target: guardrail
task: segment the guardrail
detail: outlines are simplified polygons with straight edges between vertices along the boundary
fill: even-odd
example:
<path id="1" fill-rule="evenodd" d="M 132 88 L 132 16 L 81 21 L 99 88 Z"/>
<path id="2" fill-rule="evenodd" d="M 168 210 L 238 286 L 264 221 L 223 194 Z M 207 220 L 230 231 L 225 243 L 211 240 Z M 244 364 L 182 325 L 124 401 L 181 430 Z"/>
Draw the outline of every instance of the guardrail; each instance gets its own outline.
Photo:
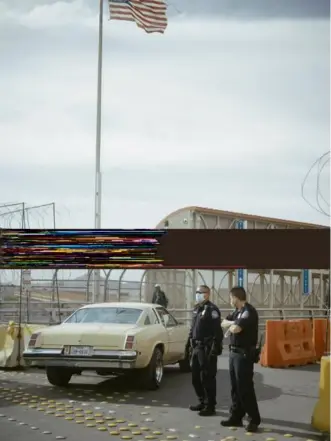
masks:
<path id="1" fill-rule="evenodd" d="M 55 302 L 49 302 L 47 308 L 41 302 L 30 302 L 29 306 L 30 312 L 28 315 L 26 310 L 21 316 L 21 323 L 48 324 L 57 324 L 61 322 L 81 306 L 85 305 L 86 303 L 74 301 L 72 302 L 60 302 L 59 304 Z M 265 320 L 278 320 L 305 319 L 322 318 L 328 314 L 328 309 L 312 308 L 305 308 L 301 309 L 295 308 L 257 308 L 260 319 L 260 327 L 265 327 Z M 19 321 L 18 302 L 7 302 L 8 307 L 12 303 L 12 307 L 3 308 L 0 302 L 0 323 L 8 323 L 9 320 Z M 178 321 L 189 324 L 191 320 L 192 309 L 169 309 L 169 313 L 170 311 Z M 226 317 L 233 309 L 220 307 L 222 317 Z M 31 315 L 31 319 L 29 321 L 29 315 Z"/>
<path id="2" fill-rule="evenodd" d="M 270 309 L 256 308 L 259 314 L 259 325 L 260 331 L 264 330 L 266 321 L 269 320 L 289 320 L 304 319 L 325 318 L 329 311 L 326 309 L 294 309 L 290 308 L 286 309 Z M 176 314 L 179 312 L 186 313 L 193 311 L 191 310 L 168 310 L 171 312 L 178 321 L 189 324 L 192 318 L 188 317 L 182 317 Z M 232 309 L 220 309 L 223 319 L 234 310 Z"/>

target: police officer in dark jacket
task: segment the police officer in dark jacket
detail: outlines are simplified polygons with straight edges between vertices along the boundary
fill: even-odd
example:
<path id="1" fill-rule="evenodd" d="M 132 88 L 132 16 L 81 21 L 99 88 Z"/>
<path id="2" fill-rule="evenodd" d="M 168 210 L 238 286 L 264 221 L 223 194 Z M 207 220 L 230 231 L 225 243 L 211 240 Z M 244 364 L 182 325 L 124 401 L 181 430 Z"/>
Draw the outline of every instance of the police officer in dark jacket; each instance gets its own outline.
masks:
<path id="1" fill-rule="evenodd" d="M 231 426 L 238 427 L 242 426 L 242 419 L 247 414 L 249 418 L 249 423 L 245 429 L 249 432 L 256 432 L 261 422 L 253 381 L 254 369 L 254 363 L 258 362 L 260 349 L 258 346 L 258 314 L 255 308 L 246 301 L 246 292 L 244 288 L 240 287 L 233 287 L 230 293 L 231 304 L 235 307 L 235 311 L 226 317 L 222 324 L 226 321 L 233 322 L 225 324 L 229 326 L 228 332 L 230 333 L 230 346 L 229 367 L 230 375 L 232 404 L 229 419 L 221 422 L 221 425 L 226 427 Z"/>
<path id="2" fill-rule="evenodd" d="M 210 294 L 209 286 L 201 285 L 196 292 L 196 305 L 193 311 L 192 325 L 190 330 L 189 337 L 192 350 L 192 383 L 199 401 L 198 405 L 192 405 L 188 408 L 193 411 L 198 411 L 200 416 L 210 416 L 215 414 L 216 398 L 216 388 L 217 358 L 222 352 L 223 332 L 221 326 L 221 317 L 220 312 L 216 305 L 209 300 Z"/>

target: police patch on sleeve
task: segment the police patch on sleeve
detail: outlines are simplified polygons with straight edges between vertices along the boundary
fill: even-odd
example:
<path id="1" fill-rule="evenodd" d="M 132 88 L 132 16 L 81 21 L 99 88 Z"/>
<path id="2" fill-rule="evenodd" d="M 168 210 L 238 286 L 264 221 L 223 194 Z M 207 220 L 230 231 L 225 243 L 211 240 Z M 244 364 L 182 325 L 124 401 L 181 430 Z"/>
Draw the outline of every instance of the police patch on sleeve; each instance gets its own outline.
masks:
<path id="1" fill-rule="evenodd" d="M 249 316 L 249 312 L 248 311 L 244 311 L 241 316 L 241 318 L 248 318 Z"/>
<path id="2" fill-rule="evenodd" d="M 213 319 L 218 319 L 219 317 L 219 313 L 215 310 L 213 310 L 211 315 Z"/>

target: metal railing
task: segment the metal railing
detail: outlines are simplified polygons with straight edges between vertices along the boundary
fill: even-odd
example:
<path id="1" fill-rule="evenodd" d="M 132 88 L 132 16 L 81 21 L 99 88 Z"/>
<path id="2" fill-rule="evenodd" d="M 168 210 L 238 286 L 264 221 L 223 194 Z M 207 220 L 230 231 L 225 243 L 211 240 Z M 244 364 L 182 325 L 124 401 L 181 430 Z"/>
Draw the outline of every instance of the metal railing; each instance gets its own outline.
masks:
<path id="1" fill-rule="evenodd" d="M 195 287 L 202 283 L 210 286 L 213 301 L 218 305 L 228 306 L 229 288 L 234 283 L 234 276 L 233 271 L 197 271 L 193 274 L 191 270 L 181 271 L 177 274 L 174 270 L 159 271 L 149 270 L 128 270 L 124 269 L 115 274 L 113 270 L 103 271 L 99 294 L 94 299 L 92 269 L 83 273 L 73 270 L 71 276 L 61 270 L 43 272 L 43 278 L 34 278 L 35 270 L 31 270 L 31 279 L 22 279 L 20 287 L 20 273 L 16 271 L 11 272 L 12 280 L 6 284 L 7 278 L 0 273 L 0 302 L 14 301 L 20 297 L 26 306 L 32 301 L 39 301 L 47 303 L 52 301 L 61 302 L 79 301 L 83 302 L 134 301 L 151 300 L 155 283 L 159 283 L 167 295 L 171 306 L 175 308 L 182 308 L 192 306 L 187 302 L 188 296 L 192 296 L 191 300 L 194 301 Z M 329 291 L 329 272 L 322 270 L 312 271 L 311 292 L 306 294 L 302 293 L 301 274 L 300 270 L 274 270 L 271 276 L 270 270 L 253 270 L 248 272 L 247 296 L 250 302 L 256 307 L 284 308 L 288 307 L 297 308 L 322 308 Z"/>
<path id="2" fill-rule="evenodd" d="M 33 313 L 33 317 L 26 317 L 22 316 L 22 323 L 47 324 L 51 325 L 60 323 L 77 309 L 87 303 L 77 302 L 61 302 L 59 305 L 56 301 L 45 304 L 38 302 L 31 302 L 30 306 Z M 322 318 L 326 317 L 328 313 L 328 309 L 308 308 L 304 309 L 292 308 L 273 308 L 257 308 L 260 320 L 260 327 L 264 328 L 266 320 L 288 320 Z M 17 302 L 6 302 L 6 307 L 0 307 L 0 323 L 8 323 L 9 320 L 18 321 Z M 192 309 L 168 309 L 179 322 L 189 325 L 191 318 Z M 234 309 L 226 308 L 220 308 L 222 317 L 226 317 Z"/>

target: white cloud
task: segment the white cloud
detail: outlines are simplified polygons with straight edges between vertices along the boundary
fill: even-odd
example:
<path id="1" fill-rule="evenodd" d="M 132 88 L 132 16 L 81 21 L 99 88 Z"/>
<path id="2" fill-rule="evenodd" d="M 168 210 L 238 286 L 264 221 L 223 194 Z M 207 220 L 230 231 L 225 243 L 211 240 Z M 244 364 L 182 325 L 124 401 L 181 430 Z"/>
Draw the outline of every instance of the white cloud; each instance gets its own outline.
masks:
<path id="1" fill-rule="evenodd" d="M 132 23 L 104 22 L 104 43 L 102 150 L 102 165 L 104 173 L 104 220 L 115 226 L 153 226 L 169 211 L 189 204 L 323 222 L 323 217 L 316 214 L 300 200 L 300 185 L 306 171 L 317 156 L 329 148 L 329 25 L 327 20 L 301 20 L 243 21 L 178 17 L 170 21 L 168 30 L 164 36 L 146 35 Z M 2 141 L 0 179 L 0 200 L 24 200 L 36 204 L 51 200 L 71 210 L 61 213 L 63 224 L 90 226 L 93 221 L 93 184 L 96 106 L 97 8 L 95 3 L 77 0 L 70 2 L 35 3 L 24 10 L 2 3 L 0 34 L 0 49 L 4 63 L 0 72 L 0 137 Z"/>

